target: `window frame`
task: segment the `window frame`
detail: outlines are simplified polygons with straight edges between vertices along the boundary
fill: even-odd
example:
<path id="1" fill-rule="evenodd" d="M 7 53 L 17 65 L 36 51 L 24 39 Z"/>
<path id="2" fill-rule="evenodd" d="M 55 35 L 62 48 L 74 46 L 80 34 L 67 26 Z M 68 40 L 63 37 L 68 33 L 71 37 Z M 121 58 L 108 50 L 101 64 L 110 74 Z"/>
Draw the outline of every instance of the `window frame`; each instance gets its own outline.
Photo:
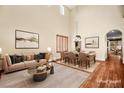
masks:
<path id="1" fill-rule="evenodd" d="M 56 38 L 56 52 L 58 53 L 63 52 L 67 52 L 68 50 L 68 36 L 58 35 L 57 33 Z M 63 44 L 63 39 L 65 39 L 64 43 Z M 64 44 L 65 44 L 65 45 L 64 46 Z"/>
<path id="2" fill-rule="evenodd" d="M 59 6 L 59 11 L 60 15 L 63 15 L 64 17 L 65 13 L 65 7 L 62 5 Z"/>

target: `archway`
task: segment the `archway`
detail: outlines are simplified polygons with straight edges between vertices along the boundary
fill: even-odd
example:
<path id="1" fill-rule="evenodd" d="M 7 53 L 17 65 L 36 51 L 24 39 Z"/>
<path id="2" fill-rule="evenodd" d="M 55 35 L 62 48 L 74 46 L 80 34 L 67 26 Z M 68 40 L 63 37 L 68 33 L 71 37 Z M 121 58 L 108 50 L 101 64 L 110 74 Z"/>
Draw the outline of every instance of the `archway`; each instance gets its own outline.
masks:
<path id="1" fill-rule="evenodd" d="M 106 35 L 107 39 L 107 59 L 109 59 L 110 54 L 113 55 L 121 57 L 122 60 L 122 52 L 123 54 L 122 49 L 123 49 L 122 40 L 122 32 L 119 30 L 113 30 L 109 31 Z"/>

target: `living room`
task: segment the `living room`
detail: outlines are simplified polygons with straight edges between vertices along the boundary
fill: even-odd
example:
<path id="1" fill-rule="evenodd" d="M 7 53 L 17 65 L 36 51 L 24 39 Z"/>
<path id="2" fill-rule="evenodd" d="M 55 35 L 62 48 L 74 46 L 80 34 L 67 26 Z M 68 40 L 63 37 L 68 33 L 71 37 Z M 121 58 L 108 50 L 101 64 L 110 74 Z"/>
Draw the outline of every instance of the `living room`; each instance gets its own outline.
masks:
<path id="1" fill-rule="evenodd" d="M 100 64 L 106 63 L 106 60 L 109 60 L 112 58 L 108 59 L 109 55 L 107 51 L 108 46 L 107 45 L 107 33 L 112 32 L 121 31 L 122 35 L 121 39 L 118 40 L 122 40 L 121 45 L 122 45 L 120 50 L 121 54 L 117 55 L 113 55 L 116 61 L 116 56 L 119 56 L 122 61 L 118 68 L 123 67 L 124 60 L 123 52 L 124 54 L 123 48 L 124 42 L 123 44 L 123 38 L 124 38 L 123 34 L 124 26 L 123 28 L 124 21 L 123 17 L 124 13 L 124 8 L 120 5 L 109 6 L 103 5 L 99 6 L 87 5 L 56 5 L 16 5 L 18 6 L 10 5 L 12 6 L 6 5 L 1 5 L 0 8 L 0 33 L 1 31 L 0 38 L 1 61 L 5 69 L 5 62 L 4 57 L 9 55 L 24 55 L 28 56 L 26 62 L 30 61 L 30 64 L 24 63 L 25 68 L 20 68 L 24 66 L 19 66 L 10 70 L 8 67 L 8 70 L 2 69 L 0 83 L 0 87 L 4 87 L 33 88 L 44 88 L 42 87 L 51 88 L 49 87 L 57 88 L 82 87 L 88 87 L 89 81 L 86 85 L 87 79 L 97 71 Z M 86 53 L 93 52 L 93 59 L 94 63 L 86 63 L 86 67 L 82 67 L 78 61 L 71 62 L 71 65 L 66 59 L 62 59 L 61 51 L 62 53 L 63 51 L 68 52 L 73 51 L 76 55 L 80 55 L 80 52 Z M 43 70 L 49 67 L 50 71 L 47 71 L 47 78 L 45 72 L 39 80 L 39 77 L 34 79 L 39 82 L 32 81 L 32 76 L 26 72 L 33 70 L 29 67 L 35 64 L 31 61 L 35 59 L 40 65 L 45 61 L 50 63 L 47 65 L 41 67 L 37 69 Z M 45 56 L 42 61 L 38 59 L 33 56 L 33 58 L 30 56 L 39 54 L 40 53 L 43 55 L 42 53 L 46 53 Z M 90 41 L 95 41 L 94 45 L 88 45 Z M 121 69 L 113 68 L 113 72 L 117 69 L 117 71 L 121 71 L 124 69 Z M 106 86 L 95 86 L 95 84 L 90 87 L 108 87 Z M 119 87 L 123 87 L 124 82 L 121 82 Z M 117 80 L 118 84 L 119 83 L 123 76 Z M 39 81 L 44 76 L 45 76 L 45 80 Z M 31 39 L 27 39 L 27 36 L 31 36 Z M 12 63 L 11 57 L 6 59 L 7 62 L 10 58 Z M 37 43 L 34 46 L 33 43 Z M 119 75 L 124 73 L 123 71 Z M 76 50 L 77 46 L 79 48 Z M 94 83 L 98 81 L 93 81 Z M 117 85 L 112 85 L 115 87 Z M 77 53 L 79 49 L 79 53 Z M 95 57 L 95 62 L 94 60 Z"/>

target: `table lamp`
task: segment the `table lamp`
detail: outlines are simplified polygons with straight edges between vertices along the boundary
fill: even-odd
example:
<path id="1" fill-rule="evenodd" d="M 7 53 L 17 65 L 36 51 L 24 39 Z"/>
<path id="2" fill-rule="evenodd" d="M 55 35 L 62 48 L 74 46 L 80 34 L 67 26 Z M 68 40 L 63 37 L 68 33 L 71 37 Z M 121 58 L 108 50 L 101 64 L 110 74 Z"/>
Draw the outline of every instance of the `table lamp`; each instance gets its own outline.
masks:
<path id="1" fill-rule="evenodd" d="M 0 59 L 2 56 L 2 48 L 0 48 Z"/>
<path id="2" fill-rule="evenodd" d="M 47 60 L 49 61 L 51 57 L 52 53 L 52 50 L 49 46 L 47 49 L 48 53 Z"/>
<path id="3" fill-rule="evenodd" d="M 50 54 L 52 50 L 50 47 L 49 48 L 48 46 L 47 50 Z"/>

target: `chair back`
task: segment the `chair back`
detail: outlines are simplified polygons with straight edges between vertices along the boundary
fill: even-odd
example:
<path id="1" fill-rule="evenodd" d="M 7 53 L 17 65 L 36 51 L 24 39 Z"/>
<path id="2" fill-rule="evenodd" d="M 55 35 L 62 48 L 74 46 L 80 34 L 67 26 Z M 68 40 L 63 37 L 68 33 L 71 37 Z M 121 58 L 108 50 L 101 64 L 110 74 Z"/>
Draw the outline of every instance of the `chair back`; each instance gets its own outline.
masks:
<path id="1" fill-rule="evenodd" d="M 80 60 L 78 61 L 87 61 L 88 59 L 88 55 L 85 53 L 81 53 L 80 51 L 78 59 Z"/>
<path id="2" fill-rule="evenodd" d="M 68 53 L 70 52 L 62 52 L 60 53 L 61 55 L 61 59 L 64 59 L 68 57 Z"/>
<path id="3" fill-rule="evenodd" d="M 74 52 L 69 52 L 68 55 L 69 59 L 76 59 L 76 54 L 72 53 Z"/>
<path id="4" fill-rule="evenodd" d="M 65 58 L 64 57 L 64 52 L 61 52 L 60 55 L 61 55 L 61 59 Z"/>

